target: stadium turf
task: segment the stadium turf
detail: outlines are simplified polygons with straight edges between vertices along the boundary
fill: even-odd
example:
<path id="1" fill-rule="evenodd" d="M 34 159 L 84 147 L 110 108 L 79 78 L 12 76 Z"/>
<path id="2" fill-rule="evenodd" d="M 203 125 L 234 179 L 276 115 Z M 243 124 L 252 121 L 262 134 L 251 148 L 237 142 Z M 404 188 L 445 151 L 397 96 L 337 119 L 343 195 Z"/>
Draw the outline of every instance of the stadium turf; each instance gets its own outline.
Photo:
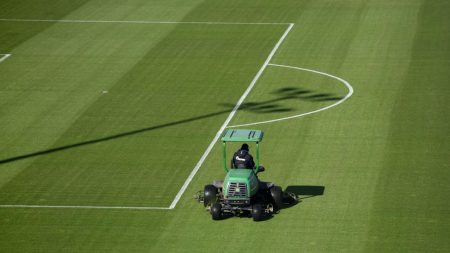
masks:
<path id="1" fill-rule="evenodd" d="M 363 1 L 233 0 L 227 1 L 173 0 L 87 1 L 8 0 L 0 2 L 0 57 L 11 53 L 0 65 L 0 252 L 306 252 L 448 252 L 450 248 L 449 161 L 449 84 L 450 35 L 448 31 L 450 3 L 438 0 Z M 266 171 L 260 175 L 262 180 L 272 181 L 286 189 L 297 189 L 302 202 L 279 212 L 264 222 L 254 222 L 248 218 L 231 218 L 216 222 L 192 196 L 206 184 L 223 177 L 220 144 L 215 145 L 173 210 L 153 210 L 8 207 L 4 205 L 149 207 L 168 207 L 227 117 L 287 28 L 289 23 L 296 23 L 269 63 L 297 67 L 297 69 L 268 65 L 229 125 L 239 125 L 299 115 L 329 106 L 343 99 L 350 91 L 343 83 L 335 79 L 299 69 L 303 68 L 324 72 L 348 81 L 355 93 L 342 104 L 311 115 L 248 127 L 264 130 L 261 155 Z M 147 21 L 216 22 L 221 23 L 151 23 Z M 101 22 L 97 21 L 140 21 L 136 22 Z"/>

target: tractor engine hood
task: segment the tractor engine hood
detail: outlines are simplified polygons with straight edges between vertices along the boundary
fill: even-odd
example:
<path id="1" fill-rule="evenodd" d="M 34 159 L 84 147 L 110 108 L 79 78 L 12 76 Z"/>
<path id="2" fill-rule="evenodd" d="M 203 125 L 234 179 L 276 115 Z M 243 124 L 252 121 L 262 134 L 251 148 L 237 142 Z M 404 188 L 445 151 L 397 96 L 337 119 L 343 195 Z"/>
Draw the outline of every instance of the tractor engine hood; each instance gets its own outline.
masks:
<path id="1" fill-rule="evenodd" d="M 230 169 L 224 181 L 224 192 L 225 198 L 238 198 L 240 199 L 245 198 L 249 198 L 255 194 L 258 190 L 259 182 L 253 170 L 249 169 Z"/>

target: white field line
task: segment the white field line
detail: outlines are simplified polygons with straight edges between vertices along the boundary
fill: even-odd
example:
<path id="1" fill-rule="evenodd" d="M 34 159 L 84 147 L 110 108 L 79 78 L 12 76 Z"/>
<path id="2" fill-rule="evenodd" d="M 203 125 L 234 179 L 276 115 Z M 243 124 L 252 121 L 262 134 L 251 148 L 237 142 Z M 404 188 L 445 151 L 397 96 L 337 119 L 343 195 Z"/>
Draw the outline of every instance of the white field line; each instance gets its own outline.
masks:
<path id="1" fill-rule="evenodd" d="M 0 19 L 0 21 L 13 22 L 41 22 L 64 23 L 105 23 L 128 24 L 194 24 L 217 25 L 289 25 L 292 23 L 280 23 L 260 22 L 262 23 L 254 22 L 213 22 L 191 21 L 193 22 L 185 21 L 157 21 L 135 20 L 69 20 L 71 19 L 65 20 L 37 19 Z"/>
<path id="2" fill-rule="evenodd" d="M 296 115 L 270 120 L 251 123 L 241 124 L 239 125 L 229 126 L 229 128 L 236 127 L 240 127 L 256 125 L 271 123 L 281 121 L 292 119 L 309 115 L 330 109 L 342 103 L 352 96 L 353 92 L 353 87 L 345 80 L 336 76 L 326 73 L 315 70 L 314 70 L 303 68 L 293 66 L 274 64 L 269 64 L 267 65 L 271 66 L 294 69 L 304 71 L 310 72 L 326 76 L 337 80 L 344 84 L 347 87 L 348 91 L 347 95 L 343 98 L 335 103 L 325 107 L 312 111 Z"/>
<path id="3" fill-rule="evenodd" d="M 137 207 L 115 206 L 80 206 L 36 205 L 0 205 L 0 208 L 55 208 L 78 209 L 115 209 L 138 210 L 169 210 L 174 209 L 194 177 L 206 159 L 212 149 L 241 105 L 263 73 L 269 64 L 274 55 L 293 27 L 295 23 L 285 23 L 289 25 L 270 53 L 266 60 L 246 90 L 240 98 L 235 106 L 219 130 L 190 174 L 177 194 L 169 207 Z M 0 19 L 0 21 L 40 22 L 57 22 L 100 23 L 123 23 L 172 24 L 221 24 L 256 25 L 267 24 L 265 25 L 274 24 L 280 25 L 284 23 L 231 23 L 209 22 L 163 22 L 141 21 L 98 21 L 64 20 L 33 20 L 11 19 Z"/>
<path id="4" fill-rule="evenodd" d="M 75 206 L 69 205 L 0 205 L 0 208 L 38 208 L 59 209 L 116 209 L 137 210 L 167 210 L 171 209 L 167 207 L 145 207 L 123 206 L 83 206 L 85 205 L 80 206 L 74 205 Z"/>
<path id="5" fill-rule="evenodd" d="M 0 63 L 7 59 L 7 58 L 11 56 L 11 54 L 0 54 L 0 56 L 3 56 L 1 57 L 0 58 Z"/>
<path id="6" fill-rule="evenodd" d="M 269 64 L 272 58 L 295 24 L 291 23 L 286 30 L 272 50 L 264 63 L 246 90 L 240 98 L 231 112 L 215 136 L 194 168 L 177 194 L 170 206 L 170 210 L 171 209 L 175 208 L 181 197 L 196 174 L 202 165 L 212 149 L 235 114 L 256 83 L 258 81 L 262 74 Z"/>

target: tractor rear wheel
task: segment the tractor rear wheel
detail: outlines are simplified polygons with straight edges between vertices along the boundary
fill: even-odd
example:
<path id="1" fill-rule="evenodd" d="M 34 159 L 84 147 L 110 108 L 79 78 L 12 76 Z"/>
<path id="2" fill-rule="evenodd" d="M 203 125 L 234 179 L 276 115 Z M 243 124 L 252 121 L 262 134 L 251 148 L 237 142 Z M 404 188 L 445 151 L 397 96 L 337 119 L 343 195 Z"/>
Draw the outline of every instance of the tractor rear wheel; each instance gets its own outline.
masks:
<path id="1" fill-rule="evenodd" d="M 215 203 L 217 199 L 217 197 L 218 189 L 213 185 L 206 185 L 204 189 L 204 206 L 206 207 L 211 204 L 211 205 Z"/>
<path id="2" fill-rule="evenodd" d="M 211 213 L 213 221 L 214 220 L 220 220 L 222 216 L 222 210 L 221 212 L 222 206 L 218 203 L 214 203 L 211 208 Z"/>
<path id="3" fill-rule="evenodd" d="M 272 201 L 276 210 L 280 210 L 283 206 L 283 195 L 282 188 L 279 186 L 272 186 L 274 187 L 270 188 L 270 192 L 272 199 Z"/>
<path id="4" fill-rule="evenodd" d="M 263 216 L 263 209 L 261 204 L 257 203 L 255 204 L 253 204 L 251 213 L 254 221 L 258 221 L 262 220 Z"/>

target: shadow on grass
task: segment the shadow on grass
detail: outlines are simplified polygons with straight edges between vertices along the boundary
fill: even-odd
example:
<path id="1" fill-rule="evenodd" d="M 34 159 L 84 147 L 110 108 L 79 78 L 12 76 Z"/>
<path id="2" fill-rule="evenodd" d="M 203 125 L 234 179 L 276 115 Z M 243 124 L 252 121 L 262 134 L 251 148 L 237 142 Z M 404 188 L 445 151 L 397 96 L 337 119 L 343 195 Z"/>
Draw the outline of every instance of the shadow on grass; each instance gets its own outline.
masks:
<path id="1" fill-rule="evenodd" d="M 99 138 L 80 142 L 25 154 L 7 158 L 0 160 L 0 165 L 25 159 L 54 153 L 84 146 L 118 139 L 148 132 L 160 129 L 188 123 L 230 113 L 234 109 L 235 105 L 227 103 L 222 104 L 226 109 L 193 117 L 156 125 L 148 127 Z M 238 109 L 238 111 L 247 111 L 261 114 L 287 112 L 295 111 L 295 109 L 278 104 L 278 102 L 289 100 L 303 100 L 315 102 L 339 100 L 341 98 L 328 93 L 319 93 L 300 88 L 286 87 L 271 92 L 278 97 L 272 99 L 258 102 L 251 102 L 243 103 Z"/>
<path id="2" fill-rule="evenodd" d="M 292 186 L 288 186 L 283 192 L 284 192 L 283 203 L 284 203 L 283 207 L 282 207 L 277 210 L 275 210 L 274 214 L 278 214 L 281 210 L 290 208 L 302 202 L 303 199 L 324 195 L 325 187 L 323 186 L 303 186 L 296 185 Z M 271 219 L 275 215 L 271 214 L 270 215 L 266 215 L 267 217 L 266 219 L 260 220 L 262 221 Z M 294 196 L 290 195 L 293 194 Z"/>
<path id="3" fill-rule="evenodd" d="M 273 213 L 265 214 L 260 221 L 256 221 L 259 222 L 266 221 L 272 219 L 275 215 L 279 214 L 281 210 L 290 208 L 297 205 L 304 199 L 324 195 L 325 190 L 325 186 L 303 186 L 295 185 L 293 186 L 288 186 L 284 191 L 283 203 L 284 203 L 283 207 L 276 210 L 275 209 Z M 235 217 L 244 218 L 252 218 L 251 212 L 245 212 L 236 216 L 230 213 L 223 213 L 221 219 L 224 220 Z M 293 194 L 295 197 L 294 199 L 289 193 Z"/>
<path id="4" fill-rule="evenodd" d="M 323 186 L 289 186 L 283 191 L 288 192 L 290 192 L 294 194 L 300 199 L 304 199 L 313 197 L 318 196 L 324 195 L 325 189 L 325 187 Z"/>
<path id="5" fill-rule="evenodd" d="M 289 107 L 284 106 L 279 104 L 279 102 L 290 100 L 295 101 L 319 102 L 334 101 L 343 99 L 343 97 L 336 96 L 335 94 L 329 93 L 314 92 L 314 91 L 296 87 L 284 87 L 276 90 L 272 92 L 276 97 L 272 99 L 267 100 L 258 102 L 247 102 L 242 104 L 239 110 L 245 111 L 249 111 L 253 113 L 272 113 L 287 112 L 294 111 L 294 109 Z M 221 105 L 230 109 L 230 112 L 234 106 L 234 105 L 230 103 L 222 103 Z"/>

